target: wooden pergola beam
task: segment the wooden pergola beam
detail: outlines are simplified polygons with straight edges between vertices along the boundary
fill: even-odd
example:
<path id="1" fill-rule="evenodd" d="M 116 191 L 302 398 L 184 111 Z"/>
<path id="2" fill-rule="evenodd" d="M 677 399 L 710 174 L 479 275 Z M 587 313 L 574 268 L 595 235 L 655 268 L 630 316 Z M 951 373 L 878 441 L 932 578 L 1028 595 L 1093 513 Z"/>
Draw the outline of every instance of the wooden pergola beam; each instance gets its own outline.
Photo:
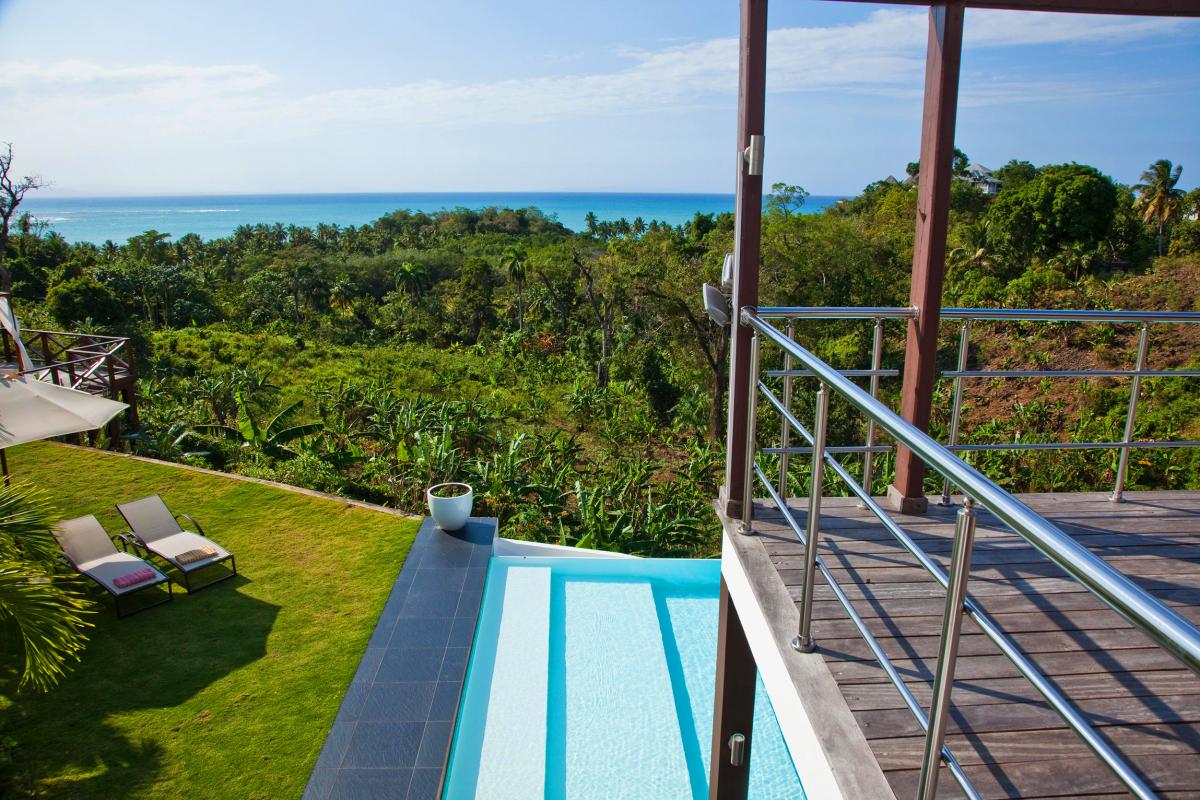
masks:
<path id="1" fill-rule="evenodd" d="M 909 303 L 917 309 L 917 316 L 908 323 L 900 415 L 923 431 L 928 430 L 936 372 L 936 359 L 948 229 L 952 168 L 965 6 L 963 0 L 952 0 L 930 7 L 915 238 Z M 924 513 L 927 503 L 922 489 L 925 466 L 907 447 L 897 447 L 895 478 L 888 493 L 894 507 L 906 513 Z"/>
<path id="2" fill-rule="evenodd" d="M 970 8 L 1029 11 L 1146 16 L 1200 17 L 1200 0 L 966 0 L 965 7 Z M 829 2 L 840 2 L 897 5 L 938 6 L 937 0 L 825 0 Z"/>

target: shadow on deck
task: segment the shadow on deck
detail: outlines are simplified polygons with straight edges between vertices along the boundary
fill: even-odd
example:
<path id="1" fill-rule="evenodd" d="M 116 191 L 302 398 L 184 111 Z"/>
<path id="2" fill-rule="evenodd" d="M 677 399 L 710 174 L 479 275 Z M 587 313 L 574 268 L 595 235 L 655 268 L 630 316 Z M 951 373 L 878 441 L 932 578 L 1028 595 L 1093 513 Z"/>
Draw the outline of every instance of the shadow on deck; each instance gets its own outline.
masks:
<path id="1" fill-rule="evenodd" d="M 980 513 L 968 592 L 1163 797 L 1200 797 L 1200 679 L 985 511 Z M 984 798 L 1127 797 L 1125 789 L 971 620 L 965 618 L 947 742 Z M 868 510 L 858 508 L 853 498 L 826 498 L 822 510 L 820 553 L 917 698 L 928 709 L 946 593 Z M 1113 504 L 1101 493 L 1021 495 L 1019 499 L 1192 622 L 1200 624 L 1200 492 L 1130 492 L 1125 503 Z M 925 735 L 820 576 L 812 606 L 817 647 L 895 793 L 900 798 L 915 796 Z M 801 597 L 803 549 L 772 503 L 756 504 L 754 528 L 765 552 L 794 601 Z M 931 507 L 925 516 L 893 516 L 943 569 L 949 560 L 956 508 Z M 963 796 L 943 765 L 938 796 Z M 788 504 L 802 525 L 806 521 L 807 500 L 794 498 Z"/>

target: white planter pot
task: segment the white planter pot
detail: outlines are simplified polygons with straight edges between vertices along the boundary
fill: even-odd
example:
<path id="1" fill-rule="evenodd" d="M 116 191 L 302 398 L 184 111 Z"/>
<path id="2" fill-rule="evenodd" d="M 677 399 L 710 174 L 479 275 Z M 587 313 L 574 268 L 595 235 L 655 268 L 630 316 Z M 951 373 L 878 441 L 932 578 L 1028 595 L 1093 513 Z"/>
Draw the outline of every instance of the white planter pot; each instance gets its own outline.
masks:
<path id="1" fill-rule="evenodd" d="M 446 531 L 457 531 L 464 527 L 471 513 L 473 502 L 473 489 L 469 485 L 461 483 L 442 483 L 426 489 L 426 497 L 430 513 L 439 527 Z M 448 489 L 456 493 L 451 496 L 437 496 L 434 491 L 441 491 L 444 495 Z"/>

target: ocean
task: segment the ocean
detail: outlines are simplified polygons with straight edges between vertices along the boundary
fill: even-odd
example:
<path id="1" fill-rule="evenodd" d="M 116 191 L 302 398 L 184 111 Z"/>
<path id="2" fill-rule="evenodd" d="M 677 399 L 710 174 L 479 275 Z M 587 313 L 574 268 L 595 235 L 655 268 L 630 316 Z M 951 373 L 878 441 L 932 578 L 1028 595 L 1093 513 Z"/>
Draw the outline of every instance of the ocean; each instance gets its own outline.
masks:
<path id="1" fill-rule="evenodd" d="M 733 211 L 733 194 L 604 193 L 357 193 L 353 194 L 264 194 L 70 198 L 29 195 L 20 207 L 71 242 L 84 241 L 101 244 L 108 240 L 121 243 L 150 229 L 165 232 L 176 238 L 191 232 L 208 239 L 226 236 L 239 226 L 257 223 L 311 226 L 321 223 L 345 226 L 367 224 L 395 210 L 432 211 L 462 207 L 537 207 L 572 230 L 583 230 L 587 213 L 592 211 L 600 220 L 632 219 L 657 220 L 676 225 L 689 221 L 694 214 Z M 803 211 L 817 212 L 843 198 L 831 196 L 809 196 Z"/>

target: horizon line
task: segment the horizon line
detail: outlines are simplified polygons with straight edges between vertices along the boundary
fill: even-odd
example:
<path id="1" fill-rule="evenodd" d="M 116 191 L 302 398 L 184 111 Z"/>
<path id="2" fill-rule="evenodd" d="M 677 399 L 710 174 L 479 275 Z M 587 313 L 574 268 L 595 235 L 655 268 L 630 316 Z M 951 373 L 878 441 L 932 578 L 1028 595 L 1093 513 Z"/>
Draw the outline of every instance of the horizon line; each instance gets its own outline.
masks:
<path id="1" fill-rule="evenodd" d="M 262 197 L 367 196 L 426 195 L 432 196 L 541 195 L 606 195 L 613 196 L 632 195 L 674 197 L 703 196 L 736 198 L 735 192 L 689 191 L 590 190 L 439 190 L 435 191 L 417 190 L 399 191 L 265 191 L 259 192 L 241 191 L 219 192 L 158 192 L 121 194 L 87 193 L 56 195 L 52 198 L 44 194 L 27 196 L 23 202 L 43 200 L 132 199 L 198 198 L 211 197 Z M 827 193 L 809 192 L 808 197 L 849 198 L 857 195 L 850 193 Z M 764 192 L 764 199 L 770 192 Z"/>

